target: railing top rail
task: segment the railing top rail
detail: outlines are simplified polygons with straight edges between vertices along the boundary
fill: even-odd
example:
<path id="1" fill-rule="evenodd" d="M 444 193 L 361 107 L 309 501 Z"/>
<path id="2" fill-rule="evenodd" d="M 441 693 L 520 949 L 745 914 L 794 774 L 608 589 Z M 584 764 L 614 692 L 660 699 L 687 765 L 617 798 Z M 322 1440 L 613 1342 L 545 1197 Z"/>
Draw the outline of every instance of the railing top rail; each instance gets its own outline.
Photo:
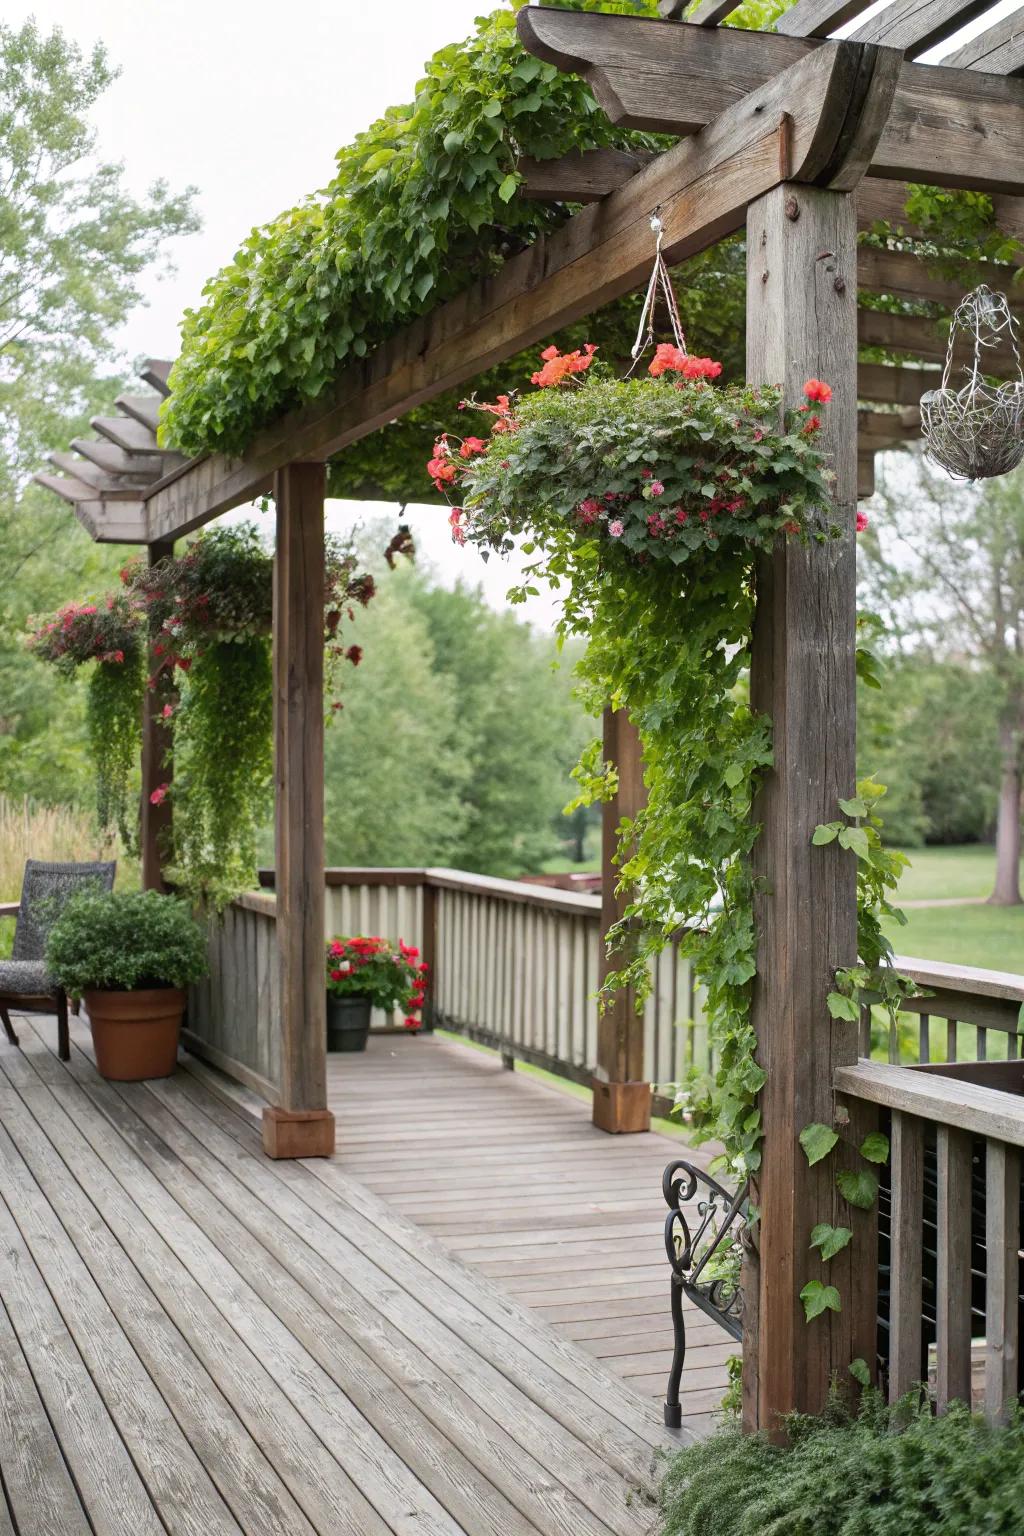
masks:
<path id="1" fill-rule="evenodd" d="M 857 1065 L 837 1068 L 834 1075 L 834 1088 L 839 1092 L 934 1122 L 959 1128 L 1013 1145 L 1024 1146 L 1024 1098 L 1001 1090 L 988 1088 L 960 1079 L 952 1079 L 912 1068 L 861 1060 Z"/>
<path id="2" fill-rule="evenodd" d="M 600 914 L 600 896 L 555 889 L 530 883 L 496 878 L 444 867 L 410 867 L 386 868 L 330 867 L 325 870 L 325 884 L 329 887 L 412 887 L 423 886 L 497 898 L 557 912 L 586 916 Z M 274 869 L 262 869 L 259 873 L 261 885 L 273 889 L 275 877 Z"/>
<path id="3" fill-rule="evenodd" d="M 949 992 L 953 991 L 1016 1002 L 1024 1004 L 1024 975 L 957 965 L 912 957 L 894 956 L 894 963 L 897 969 L 922 986 Z"/>

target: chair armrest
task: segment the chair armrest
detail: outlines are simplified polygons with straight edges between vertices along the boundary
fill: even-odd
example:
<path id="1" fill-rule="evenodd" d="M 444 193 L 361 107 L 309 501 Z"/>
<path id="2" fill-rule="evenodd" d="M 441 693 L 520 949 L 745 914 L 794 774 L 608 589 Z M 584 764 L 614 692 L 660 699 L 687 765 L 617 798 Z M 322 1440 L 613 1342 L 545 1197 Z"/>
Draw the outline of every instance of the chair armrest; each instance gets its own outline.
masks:
<path id="1" fill-rule="evenodd" d="M 20 909 L 20 902 L 7 902 L 5 903 L 0 903 L 0 918 L 7 917 L 17 916 Z"/>

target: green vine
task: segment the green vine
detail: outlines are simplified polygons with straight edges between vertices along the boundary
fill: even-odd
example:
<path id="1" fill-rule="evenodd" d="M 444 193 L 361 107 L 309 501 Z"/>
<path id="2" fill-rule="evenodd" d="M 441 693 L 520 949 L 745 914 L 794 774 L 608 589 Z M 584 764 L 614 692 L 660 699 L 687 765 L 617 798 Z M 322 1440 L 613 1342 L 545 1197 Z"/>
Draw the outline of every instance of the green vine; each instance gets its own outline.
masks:
<path id="1" fill-rule="evenodd" d="M 123 594 L 95 602 L 69 603 L 49 620 L 39 623 L 28 639 L 29 649 L 68 678 L 85 665 L 92 667 L 87 686 L 87 741 L 95 772 L 97 820 L 104 832 L 117 828 L 127 849 L 137 849 L 136 771 L 141 740 L 141 722 L 144 687 L 144 636 L 137 611 Z"/>
<path id="2" fill-rule="evenodd" d="M 620 829 L 620 882 L 632 896 L 623 922 L 608 938 L 621 960 L 605 987 L 634 986 L 642 1005 L 655 956 L 685 927 L 679 943 L 706 991 L 706 1009 L 720 1060 L 715 1080 L 694 1087 L 691 1112 L 703 1136 L 725 1141 L 732 1170 L 741 1175 L 759 1166 L 761 1126 L 757 1095 L 764 1081 L 749 1015 L 755 948 L 749 856 L 758 832 L 750 814 L 753 795 L 772 754 L 770 723 L 750 709 L 746 690 L 756 557 L 782 536 L 819 539 L 836 536 L 817 439 L 819 418 L 806 406 L 782 422 L 777 389 L 713 388 L 686 373 L 712 376 L 717 365 L 660 347 L 652 368 L 665 374 L 656 382 L 578 378 L 591 368 L 586 348 L 567 357 L 551 348 L 537 382 L 563 385 L 485 408 L 496 424 L 491 438 L 440 439 L 429 467 L 433 480 L 463 498 L 451 517 L 456 536 L 502 552 L 516 542 L 534 559 L 517 600 L 541 577 L 559 588 L 562 601 L 561 633 L 586 635 L 589 647 L 578 668 L 579 688 L 593 711 L 627 707 L 643 741 L 647 805 Z M 615 780 L 595 743 L 576 770 L 581 802 L 607 797 Z M 812 400 L 828 400 L 828 386 L 812 379 L 807 386 Z"/>

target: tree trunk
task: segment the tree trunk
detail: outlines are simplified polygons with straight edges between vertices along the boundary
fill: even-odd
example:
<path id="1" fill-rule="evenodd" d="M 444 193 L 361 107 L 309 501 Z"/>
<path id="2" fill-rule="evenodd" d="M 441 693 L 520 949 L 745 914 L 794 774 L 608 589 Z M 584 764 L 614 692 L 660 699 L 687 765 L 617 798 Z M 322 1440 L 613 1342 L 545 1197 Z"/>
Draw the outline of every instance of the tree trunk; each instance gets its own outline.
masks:
<path id="1" fill-rule="evenodd" d="M 1007 721 L 1002 725 L 1000 733 L 1000 749 L 1002 769 L 996 836 L 996 873 L 994 889 L 989 899 L 990 904 L 1009 906 L 1022 904 L 1020 881 L 1021 835 L 1022 760 L 1020 734 L 1013 721 Z"/>

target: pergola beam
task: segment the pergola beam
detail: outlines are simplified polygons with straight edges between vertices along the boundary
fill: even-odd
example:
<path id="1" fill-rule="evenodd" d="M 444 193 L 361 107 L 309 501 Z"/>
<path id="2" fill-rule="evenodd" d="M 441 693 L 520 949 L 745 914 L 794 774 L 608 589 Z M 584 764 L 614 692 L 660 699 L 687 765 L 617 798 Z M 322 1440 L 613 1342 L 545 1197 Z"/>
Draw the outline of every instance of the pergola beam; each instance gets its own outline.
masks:
<path id="1" fill-rule="evenodd" d="M 835 45 L 816 38 L 750 32 L 746 30 L 532 6 L 519 13 L 519 31 L 530 52 L 585 77 L 612 123 L 666 133 L 691 134 L 719 115 L 723 104 L 742 100 L 775 73 L 807 56 L 808 51 Z M 1021 113 L 1024 108 L 1024 82 L 981 72 L 902 62 L 895 99 L 871 162 L 870 175 L 988 191 L 1024 193 L 1024 160 L 1019 151 Z"/>
<path id="2" fill-rule="evenodd" d="M 294 459 L 323 460 L 433 396 L 469 380 L 506 357 L 638 287 L 648 275 L 652 252 L 650 213 L 660 207 L 666 259 L 677 263 L 744 225 L 747 203 L 783 179 L 808 180 L 839 174 L 841 164 L 866 152 L 851 121 L 850 88 L 856 60 L 845 44 L 828 44 L 798 61 L 692 137 L 664 153 L 596 207 L 582 209 L 559 230 L 506 262 L 502 269 L 382 345 L 365 363 L 347 370 L 333 390 L 259 434 L 242 461 L 214 454 L 189 466 L 149 492 L 149 538 L 174 538 L 262 492 L 275 470 Z"/>

